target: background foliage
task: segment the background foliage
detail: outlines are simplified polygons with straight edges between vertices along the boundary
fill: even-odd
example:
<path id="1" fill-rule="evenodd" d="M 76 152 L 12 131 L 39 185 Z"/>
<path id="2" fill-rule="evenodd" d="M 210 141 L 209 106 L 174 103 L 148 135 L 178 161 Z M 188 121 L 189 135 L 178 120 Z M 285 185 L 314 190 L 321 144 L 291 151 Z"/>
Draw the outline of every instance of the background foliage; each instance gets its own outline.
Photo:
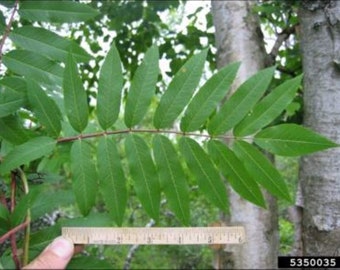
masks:
<path id="1" fill-rule="evenodd" d="M 294 42 L 284 50 L 272 51 L 269 66 L 245 82 L 224 104 L 220 105 L 237 73 L 239 63 L 231 63 L 216 73 L 211 14 L 206 15 L 207 31 L 200 30 L 196 25 L 200 10 L 188 16 L 190 22 L 182 32 L 176 31 L 176 25 L 181 17 L 174 14 L 184 8 L 180 1 L 93 1 L 87 4 L 70 1 L 2 1 L 4 13 L 2 17 L 3 42 L 11 41 L 5 54 L 2 46 L 2 69 L 0 105 L 0 170 L 1 176 L 0 233 L 2 242 L 7 239 L 6 234 L 15 242 L 3 253 L 1 263 L 5 268 L 27 263 L 52 239 L 59 234 L 61 226 L 152 226 L 207 225 L 217 219 L 219 209 L 227 213 L 228 207 L 225 180 L 244 198 L 261 207 L 265 207 L 260 185 L 279 198 L 291 202 L 291 192 L 280 173 L 261 152 L 260 148 L 281 156 L 299 156 L 338 145 L 300 126 L 301 92 L 300 84 L 302 77 L 300 59 L 293 56 L 298 53 L 298 43 Z M 149 258 L 157 247 L 142 247 L 143 256 L 136 256 L 135 266 L 146 268 L 208 268 L 212 250 L 193 247 L 162 247 L 157 250 L 161 253 L 151 266 Z M 129 260 L 122 261 L 129 247 L 106 248 L 95 246 L 88 248 L 86 256 L 79 256 L 71 263 L 70 268 L 130 268 Z M 268 32 L 280 35 L 297 24 L 294 5 L 287 6 L 276 1 L 266 1 L 255 8 Z M 58 215 L 47 228 L 27 225 L 48 217 L 51 212 Z M 18 10 L 18 17 L 5 23 L 5 16 L 12 14 L 12 7 Z M 168 71 L 159 70 L 159 61 L 170 61 Z M 16 258 L 18 245 L 24 248 L 23 258 Z M 25 238 L 13 234 L 25 228 Z M 166 13 L 170 22 L 166 23 L 161 19 Z M 280 76 L 273 78 L 275 70 L 280 70 Z M 203 75 L 208 66 L 211 75 Z"/>

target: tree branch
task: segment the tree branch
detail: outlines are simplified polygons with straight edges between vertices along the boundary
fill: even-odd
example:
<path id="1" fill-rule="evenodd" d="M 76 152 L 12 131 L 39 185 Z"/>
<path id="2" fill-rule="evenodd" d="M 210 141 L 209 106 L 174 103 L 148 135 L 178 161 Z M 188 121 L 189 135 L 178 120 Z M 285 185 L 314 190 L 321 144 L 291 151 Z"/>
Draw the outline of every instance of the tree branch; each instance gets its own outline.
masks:
<path id="1" fill-rule="evenodd" d="M 16 241 L 16 237 L 15 233 L 11 233 L 13 234 L 10 234 L 10 240 L 12 252 L 12 258 L 16 266 L 16 269 L 21 269 L 21 265 L 20 261 L 18 257 L 18 253 Z M 15 208 L 15 204 L 16 188 L 16 174 L 13 170 L 11 173 L 11 206 L 10 204 L 11 213 L 13 213 Z"/>
<path id="2" fill-rule="evenodd" d="M 0 71 L 1 69 L 2 60 L 3 52 L 3 48 L 6 40 L 10 33 L 12 24 L 14 19 L 14 16 L 17 10 L 18 10 L 19 0 L 16 0 L 13 7 L 13 10 L 11 14 L 10 18 L 6 26 L 5 32 L 4 33 L 0 42 Z"/>
<path id="3" fill-rule="evenodd" d="M 13 235 L 26 227 L 28 224 L 29 223 L 27 219 L 25 222 L 21 224 L 10 230 L 0 237 L 0 244 L 4 243 L 8 238 L 10 238 L 11 235 Z"/>
<path id="4" fill-rule="evenodd" d="M 275 42 L 269 55 L 274 63 L 275 61 L 275 59 L 278 54 L 279 49 L 285 40 L 286 41 L 289 37 L 290 35 L 296 32 L 296 28 L 298 25 L 299 24 L 295 24 L 290 27 L 286 28 L 280 33 L 279 33 Z"/>

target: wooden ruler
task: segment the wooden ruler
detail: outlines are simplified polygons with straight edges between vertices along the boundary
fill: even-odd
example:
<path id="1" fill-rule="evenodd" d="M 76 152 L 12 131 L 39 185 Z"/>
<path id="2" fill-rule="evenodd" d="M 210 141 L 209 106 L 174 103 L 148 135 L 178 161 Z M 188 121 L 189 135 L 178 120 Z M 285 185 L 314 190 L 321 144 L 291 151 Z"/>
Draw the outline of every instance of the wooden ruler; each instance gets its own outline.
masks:
<path id="1" fill-rule="evenodd" d="M 227 226 L 223 227 L 132 227 L 123 227 L 119 228 L 113 227 L 62 227 L 62 235 L 72 240 L 76 244 L 92 244 L 115 245 L 132 245 L 136 244 L 143 245 L 191 245 L 214 244 L 240 244 L 245 242 L 245 232 L 243 227 L 236 226 L 232 227 Z"/>

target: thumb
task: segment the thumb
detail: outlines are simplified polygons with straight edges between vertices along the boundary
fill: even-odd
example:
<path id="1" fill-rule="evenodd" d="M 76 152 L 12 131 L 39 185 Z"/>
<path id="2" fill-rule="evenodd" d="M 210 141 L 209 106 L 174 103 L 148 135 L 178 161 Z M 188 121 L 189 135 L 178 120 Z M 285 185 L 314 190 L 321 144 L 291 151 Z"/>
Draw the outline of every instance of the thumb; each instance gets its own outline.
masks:
<path id="1" fill-rule="evenodd" d="M 50 245 L 46 247 L 44 251 L 35 259 L 29 264 L 22 269 L 65 269 L 68 263 L 71 259 L 73 255 L 74 250 L 74 246 L 72 242 L 65 238 L 61 237 L 57 237 Z"/>

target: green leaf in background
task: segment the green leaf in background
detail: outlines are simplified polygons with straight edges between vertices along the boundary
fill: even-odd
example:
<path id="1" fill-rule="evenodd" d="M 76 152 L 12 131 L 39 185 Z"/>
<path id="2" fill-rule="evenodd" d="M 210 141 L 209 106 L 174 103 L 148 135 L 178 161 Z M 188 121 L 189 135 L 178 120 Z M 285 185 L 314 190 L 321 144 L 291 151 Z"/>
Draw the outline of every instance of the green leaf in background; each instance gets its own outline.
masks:
<path id="1" fill-rule="evenodd" d="M 100 73 L 98 85 L 97 106 L 97 115 L 100 126 L 105 130 L 111 127 L 117 119 L 119 114 L 121 100 L 121 96 L 123 84 L 123 77 L 120 57 L 115 45 L 113 44 L 105 59 L 102 67 Z"/>
<path id="2" fill-rule="evenodd" d="M 0 137 L 15 145 L 23 144 L 25 142 L 29 139 L 28 133 L 27 132 L 23 127 L 22 119 L 17 116 L 13 115 L 8 116 L 3 118 L 0 118 Z"/>
<path id="3" fill-rule="evenodd" d="M 102 194 L 106 207 L 109 211 L 110 214 L 116 223 L 120 226 L 122 225 L 125 210 L 127 202 L 127 193 L 126 182 L 122 166 L 121 161 L 115 141 L 111 138 L 106 136 L 99 139 L 97 155 L 97 163 L 99 179 L 99 188 Z"/>
<path id="4" fill-rule="evenodd" d="M 247 142 L 241 141 L 236 141 L 233 146 L 233 150 L 238 157 L 243 163 L 246 168 L 253 179 L 260 184 L 272 194 L 277 197 L 292 202 L 291 196 L 290 196 L 288 188 L 282 176 L 269 160 L 255 147 Z"/>
<path id="5" fill-rule="evenodd" d="M 35 21 L 39 21 L 55 23 L 65 23 L 80 22 L 92 19 L 100 13 L 98 11 L 85 4 L 80 3 L 71 1 L 27 1 L 27 0 L 20 3 L 19 13 L 21 18 L 28 20 Z"/>
<path id="6" fill-rule="evenodd" d="M 46 155 L 50 154 L 53 150 L 56 144 L 55 140 L 49 137 L 36 137 L 22 144 L 17 146 L 9 153 L 3 158 L 3 162 L 0 165 L 0 173 L 4 173 L 21 166 L 22 165 L 30 162 Z"/>
<path id="7" fill-rule="evenodd" d="M 239 61 L 238 63 L 234 63 L 225 67 L 219 71 L 214 75 L 205 83 L 194 97 L 186 109 L 185 114 L 181 121 L 180 127 L 183 132 L 188 132 L 198 130 L 204 123 L 211 114 L 216 108 L 218 104 L 226 95 L 231 85 L 234 80 L 240 65 Z"/>
<path id="8" fill-rule="evenodd" d="M 189 102 L 193 95 L 195 90 L 199 83 L 202 74 L 205 61 L 208 50 L 207 49 L 191 57 L 181 68 L 176 74 L 170 83 L 167 89 L 161 98 L 160 102 L 156 110 L 154 117 L 154 125 L 157 129 L 170 127 L 176 119 L 184 109 Z"/>
<path id="9" fill-rule="evenodd" d="M 92 158 L 91 151 L 91 146 L 86 141 L 78 140 L 72 144 L 70 155 L 71 155 L 71 160 L 72 182 L 73 189 L 76 199 L 76 201 L 81 213 L 85 216 L 88 215 L 91 209 L 94 205 L 98 188 L 97 183 L 98 179 L 97 176 L 97 172 Z"/>
<path id="10" fill-rule="evenodd" d="M 229 148 L 223 143 L 219 141 L 215 140 L 208 141 L 208 146 L 209 152 L 218 166 L 222 173 L 226 178 L 230 184 L 233 189 L 242 197 L 247 200 L 261 207 L 265 207 L 265 202 L 259 186 L 246 170 L 243 164 Z"/>
<path id="11" fill-rule="evenodd" d="M 293 100 L 300 85 L 302 79 L 302 75 L 301 75 L 294 78 L 286 81 L 274 89 L 270 94 L 265 97 L 257 104 L 256 104 L 252 113 L 244 118 L 236 127 L 234 130 L 234 134 L 237 136 L 244 136 L 252 134 L 256 132 L 272 122 L 276 118 L 282 113 Z"/>
<path id="12" fill-rule="evenodd" d="M 0 236 L 7 232 L 10 228 L 10 213 L 8 209 L 2 204 L 0 204 Z"/>
<path id="13" fill-rule="evenodd" d="M 66 62 L 69 50 L 71 51 L 74 57 L 77 62 L 86 62 L 90 60 L 91 56 L 81 47 L 74 41 L 62 37 L 48 30 L 41 28 L 30 26 L 22 26 L 24 27 L 17 28 L 12 31 L 9 36 L 12 41 L 18 46 L 26 50 L 36 52 L 53 60 L 64 62 Z"/>
<path id="14" fill-rule="evenodd" d="M 189 169 L 194 176 L 202 193 L 207 197 L 209 201 L 221 209 L 225 211 L 228 209 L 228 204 L 226 188 L 220 176 L 213 163 L 209 157 L 206 153 L 196 141 L 190 138 L 182 137 L 179 142 L 180 150 L 186 162 Z"/>
<path id="15" fill-rule="evenodd" d="M 44 84 L 53 86 L 62 84 L 63 69 L 60 65 L 53 61 L 37 53 L 23 50 L 13 50 L 3 56 L 3 62 L 6 66 L 9 69 L 15 73 L 22 75 L 28 78 Z"/>
<path id="16" fill-rule="evenodd" d="M 33 111 L 41 124 L 45 127 L 48 134 L 53 137 L 58 137 L 60 133 L 61 129 L 61 122 L 62 118 L 61 113 L 58 107 L 52 98 L 49 97 L 46 93 L 37 83 L 33 81 L 28 79 L 27 82 L 27 90 L 28 88 L 27 94 L 29 102 L 33 109 Z"/>
<path id="17" fill-rule="evenodd" d="M 80 270 L 89 269 L 102 269 L 106 270 L 108 269 L 112 269 L 112 262 L 109 262 L 108 259 L 103 259 L 97 257 L 97 256 L 89 255 L 91 256 L 80 257 L 76 257 L 71 260 L 66 269 L 82 269 Z"/>
<path id="18" fill-rule="evenodd" d="M 35 191 L 30 191 L 29 193 L 22 196 L 16 206 L 13 212 L 11 213 L 10 218 L 11 227 L 13 228 L 24 222 L 25 219 L 27 215 L 27 210 L 31 208 L 35 201 L 39 193 L 38 190 L 33 190 Z"/>
<path id="19" fill-rule="evenodd" d="M 90 214 L 85 217 L 80 217 L 69 219 L 65 219 L 60 221 L 61 225 L 64 227 L 109 227 L 113 225 L 112 219 L 110 218 L 109 214 L 105 212 L 103 213 L 95 213 L 91 212 Z"/>
<path id="20" fill-rule="evenodd" d="M 145 210 L 153 219 L 158 220 L 159 215 L 160 199 L 160 189 L 159 178 L 150 152 L 150 148 L 142 138 L 136 135 L 128 135 L 125 140 L 125 150 L 127 158 L 129 168 L 131 176 L 134 181 L 134 188 L 139 199 Z"/>
<path id="21" fill-rule="evenodd" d="M 9 214 L 10 214 L 8 209 L 2 204 L 0 204 L 0 219 L 7 220 L 9 218 Z"/>
<path id="22" fill-rule="evenodd" d="M 294 124 L 282 124 L 265 129 L 257 134 L 254 139 L 254 142 L 262 148 L 274 154 L 284 156 L 298 156 L 312 153 L 334 147 L 338 147 L 339 145 L 307 128 Z"/>
<path id="23" fill-rule="evenodd" d="M 224 104 L 219 112 L 213 117 L 209 123 L 208 128 L 209 134 L 214 135 L 218 135 L 222 134 L 226 132 L 232 128 L 241 121 L 254 106 L 262 96 L 267 89 L 270 83 L 274 73 L 276 67 L 271 67 L 261 71 L 257 73 L 251 77 L 240 86 L 236 91 Z"/>
<path id="24" fill-rule="evenodd" d="M 72 54 L 69 54 L 64 73 L 63 87 L 64 95 L 64 103 L 66 111 L 67 116 L 71 125 L 76 131 L 81 132 L 86 128 L 88 122 L 89 108 L 88 110 L 87 96 L 81 79 L 79 75 L 77 65 Z"/>
<path id="25" fill-rule="evenodd" d="M 0 82 L 0 118 L 7 116 L 15 112 L 22 107 L 26 105 L 27 100 L 26 95 L 26 84 L 24 80 L 20 78 L 14 77 L 4 77 Z"/>
<path id="26" fill-rule="evenodd" d="M 142 64 L 138 67 L 131 82 L 131 86 L 129 90 L 126 102 L 125 111 L 125 115 L 124 119 L 127 127 L 130 128 L 138 124 L 143 118 L 151 102 L 152 97 L 155 93 L 155 88 L 159 73 L 159 56 L 158 47 L 152 45 L 145 54 Z"/>
<path id="27" fill-rule="evenodd" d="M 44 187 L 44 183 L 38 187 L 36 186 L 31 186 L 30 192 L 35 189 L 39 189 L 38 194 L 33 203 L 31 207 L 31 219 L 34 220 L 42 216 L 47 213 L 50 213 L 62 206 L 68 206 L 74 203 L 75 201 L 74 195 L 71 189 L 65 190 L 56 190 L 55 187 L 50 188 Z M 53 194 L 53 196 L 50 195 Z"/>
<path id="28" fill-rule="evenodd" d="M 160 135 L 155 135 L 153 142 L 153 149 L 155 161 L 158 169 L 162 188 L 165 194 L 170 208 L 184 225 L 189 225 L 190 216 L 188 184 L 187 183 L 185 174 L 178 158 L 177 153 L 174 147 L 171 142 L 167 137 Z"/>

